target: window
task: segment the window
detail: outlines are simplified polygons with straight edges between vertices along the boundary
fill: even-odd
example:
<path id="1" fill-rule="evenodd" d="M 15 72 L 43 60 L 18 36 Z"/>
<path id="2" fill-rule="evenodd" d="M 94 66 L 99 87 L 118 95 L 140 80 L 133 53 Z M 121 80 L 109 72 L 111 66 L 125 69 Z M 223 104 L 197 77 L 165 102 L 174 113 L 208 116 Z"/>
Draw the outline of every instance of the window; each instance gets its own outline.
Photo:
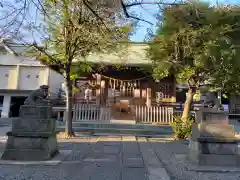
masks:
<path id="1" fill-rule="evenodd" d="M 4 107 L 3 106 L 4 96 L 0 96 L 0 108 Z"/>
<path id="2" fill-rule="evenodd" d="M 1 118 L 3 104 L 4 96 L 0 96 L 0 116 Z"/>

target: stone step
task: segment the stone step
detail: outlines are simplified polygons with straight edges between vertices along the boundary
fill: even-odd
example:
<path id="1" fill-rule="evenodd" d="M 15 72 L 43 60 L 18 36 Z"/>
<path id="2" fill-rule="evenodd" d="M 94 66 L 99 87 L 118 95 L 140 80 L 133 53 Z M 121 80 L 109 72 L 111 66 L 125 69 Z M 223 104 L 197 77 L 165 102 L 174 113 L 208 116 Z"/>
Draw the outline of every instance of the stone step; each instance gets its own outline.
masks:
<path id="1" fill-rule="evenodd" d="M 143 135 L 147 136 L 152 135 L 162 135 L 171 136 L 172 134 L 172 129 L 168 127 L 164 127 L 157 129 L 141 129 L 127 128 L 105 127 L 104 126 L 100 128 L 98 127 L 84 127 L 78 126 L 80 127 L 73 126 L 73 131 L 76 132 L 86 132 L 99 133 L 117 134 L 122 134 L 135 135 Z M 65 130 L 65 126 L 61 126 L 57 128 L 57 130 L 62 132 Z"/>
<path id="2" fill-rule="evenodd" d="M 113 135 L 122 137 L 120 136 L 128 136 L 132 134 L 121 134 L 117 133 L 119 134 L 105 133 L 94 133 L 91 135 L 96 136 L 112 136 Z M 159 135 L 155 134 L 154 136 L 154 134 L 150 135 L 144 134 L 140 134 L 136 136 L 139 137 L 144 137 L 159 138 L 166 138 L 170 136 L 168 135 Z"/>
<path id="3" fill-rule="evenodd" d="M 141 124 L 124 124 L 112 123 L 101 121 L 102 122 L 96 121 L 84 121 L 82 122 L 73 122 L 73 128 L 74 132 L 83 132 L 102 133 L 122 134 L 135 135 L 167 135 L 169 136 L 173 134 L 173 133 L 172 129 L 170 125 L 161 125 Z M 65 129 L 65 125 L 63 124 L 58 124 L 57 126 L 59 131 L 63 132 Z"/>
<path id="4" fill-rule="evenodd" d="M 132 122 L 134 123 L 123 123 L 120 121 L 110 121 L 112 122 L 106 121 L 80 121 L 76 122 L 73 122 L 73 127 L 86 127 L 103 128 L 107 127 L 108 128 L 133 129 L 147 129 L 151 130 L 154 129 L 158 130 L 162 130 L 162 128 L 171 129 L 172 129 L 170 125 L 161 125 L 143 124 L 144 123 L 139 124 Z M 65 124 L 65 122 L 62 122 L 56 121 L 56 126 L 64 126 Z"/>
<path id="5" fill-rule="evenodd" d="M 128 124 L 112 123 L 101 121 L 103 122 L 98 122 L 94 121 L 94 122 L 85 121 L 83 122 L 73 122 L 73 127 L 80 127 L 97 128 L 108 128 L 125 129 L 142 129 L 152 131 L 150 130 L 161 131 L 164 129 L 167 129 L 171 131 L 172 131 L 172 129 L 170 125 L 160 125 L 142 124 Z"/>

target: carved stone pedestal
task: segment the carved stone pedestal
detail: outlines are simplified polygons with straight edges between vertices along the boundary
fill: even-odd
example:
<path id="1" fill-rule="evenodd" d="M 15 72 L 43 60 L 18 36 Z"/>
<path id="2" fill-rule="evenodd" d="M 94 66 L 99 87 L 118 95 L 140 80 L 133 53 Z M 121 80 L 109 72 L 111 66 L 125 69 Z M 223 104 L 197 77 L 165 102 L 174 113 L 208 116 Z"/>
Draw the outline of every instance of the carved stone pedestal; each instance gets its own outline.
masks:
<path id="1" fill-rule="evenodd" d="M 238 146 L 240 139 L 235 137 L 235 131 L 233 127 L 228 124 L 228 116 L 225 112 L 209 110 L 210 109 L 203 109 L 196 113 L 196 121 L 192 127 L 192 136 L 189 143 L 189 149 L 188 158 L 194 163 L 201 165 L 227 166 L 240 166 L 240 150 Z"/>
<path id="2" fill-rule="evenodd" d="M 13 160 L 34 161 L 42 161 L 51 159 L 53 157 L 58 153 L 58 149 L 55 128 L 55 119 L 52 118 L 52 106 L 37 106 L 23 105 L 20 109 L 20 116 L 18 119 L 14 119 L 12 123 L 12 132 L 7 132 L 8 138 L 5 150 L 1 158 L 3 160 Z"/>
<path id="3" fill-rule="evenodd" d="M 215 138 L 199 138 L 196 140 L 190 140 L 189 145 L 190 150 L 188 156 L 190 160 L 194 163 L 201 165 L 206 165 L 227 166 L 239 166 L 240 164 L 240 157 L 239 150 L 238 146 L 239 140 L 235 138 L 230 138 L 226 139 L 222 138 L 223 139 Z"/>

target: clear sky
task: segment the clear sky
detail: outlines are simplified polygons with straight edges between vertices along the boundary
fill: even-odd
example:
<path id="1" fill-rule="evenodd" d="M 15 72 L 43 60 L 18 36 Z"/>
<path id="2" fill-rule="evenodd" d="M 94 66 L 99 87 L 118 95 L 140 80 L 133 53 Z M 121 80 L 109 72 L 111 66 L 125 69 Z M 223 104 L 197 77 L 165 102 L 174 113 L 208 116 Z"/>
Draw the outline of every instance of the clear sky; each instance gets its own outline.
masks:
<path id="1" fill-rule="evenodd" d="M 147 20 L 153 23 L 155 25 L 151 25 L 149 24 L 144 22 L 140 22 L 136 32 L 131 38 L 132 41 L 139 41 L 139 42 L 143 41 L 146 35 L 147 35 L 147 31 L 149 28 L 153 31 L 157 30 L 156 29 L 156 25 L 155 27 L 156 21 L 155 14 L 158 13 L 158 6 L 156 5 L 142 5 L 142 7 L 140 6 L 136 6 L 130 9 L 133 11 L 146 20 Z M 218 3 L 221 4 L 240 4 L 240 0 L 218 0 Z M 217 0 L 206 0 L 206 2 L 210 2 L 212 4 L 216 4 Z M 154 2 L 154 0 L 143 0 L 146 2 Z M 169 0 L 169 2 L 175 2 L 170 0 Z M 156 3 L 157 0 L 155 0 Z"/>

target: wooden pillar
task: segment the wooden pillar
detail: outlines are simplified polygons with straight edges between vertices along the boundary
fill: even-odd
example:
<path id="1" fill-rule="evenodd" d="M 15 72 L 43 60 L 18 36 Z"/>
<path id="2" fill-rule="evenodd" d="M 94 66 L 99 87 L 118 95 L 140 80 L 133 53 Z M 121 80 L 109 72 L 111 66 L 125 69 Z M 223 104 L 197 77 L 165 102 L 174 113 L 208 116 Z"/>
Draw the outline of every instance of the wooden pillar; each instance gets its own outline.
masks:
<path id="1" fill-rule="evenodd" d="M 151 105 L 151 88 L 147 88 L 146 95 L 146 103 L 147 107 L 150 107 Z"/>
<path id="2" fill-rule="evenodd" d="M 173 92 L 172 97 L 172 101 L 170 102 L 176 102 L 176 80 L 174 80 L 173 83 L 172 90 Z"/>
<path id="3" fill-rule="evenodd" d="M 102 104 L 103 103 L 105 106 L 107 104 L 108 94 L 109 80 L 107 79 L 105 79 L 104 83 L 103 96 L 102 94 L 103 100 Z"/>
<path id="4" fill-rule="evenodd" d="M 104 102 L 103 98 L 103 94 L 105 85 L 105 81 L 103 80 L 101 80 L 100 87 L 100 104 L 103 105 L 104 104 L 103 100 Z"/>
<path id="5" fill-rule="evenodd" d="M 108 85 L 109 81 L 107 80 L 102 80 L 101 83 L 101 87 L 100 92 L 101 90 L 100 98 L 101 96 L 100 100 L 101 99 L 100 103 L 103 105 L 106 105 L 106 103 L 108 92 Z"/>
<path id="6" fill-rule="evenodd" d="M 143 98 L 142 94 L 142 90 L 143 90 L 141 81 L 139 81 L 139 85 L 140 95 L 141 100 Z"/>
<path id="7" fill-rule="evenodd" d="M 101 75 L 100 74 L 96 74 L 96 80 L 97 82 L 96 83 L 100 88 L 99 87 L 96 91 L 96 104 L 99 105 L 101 104 Z"/>

